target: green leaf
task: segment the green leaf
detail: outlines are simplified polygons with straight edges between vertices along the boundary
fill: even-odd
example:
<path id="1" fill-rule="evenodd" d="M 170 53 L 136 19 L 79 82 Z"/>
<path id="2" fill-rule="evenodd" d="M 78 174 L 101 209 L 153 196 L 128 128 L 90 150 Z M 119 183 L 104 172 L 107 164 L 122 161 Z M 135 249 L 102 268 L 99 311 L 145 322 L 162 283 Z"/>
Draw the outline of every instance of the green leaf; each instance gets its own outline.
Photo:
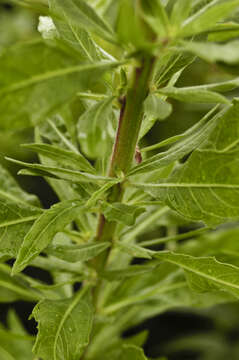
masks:
<path id="1" fill-rule="evenodd" d="M 169 21 L 167 13 L 161 1 L 162 0 L 145 0 L 141 2 L 141 4 L 143 13 L 142 16 L 143 18 L 156 34 L 161 37 L 167 36 L 168 32 L 169 25 Z"/>
<path id="2" fill-rule="evenodd" d="M 212 1 L 190 17 L 184 22 L 181 34 L 181 36 L 189 36 L 198 34 L 205 31 L 209 30 L 219 21 L 224 19 L 230 15 L 239 5 L 239 0 L 229 0 L 222 2 L 219 0 Z"/>
<path id="3" fill-rule="evenodd" d="M 22 190 L 13 177 L 1 164 L 0 167 L 0 198 L 3 199 L 12 201 L 17 203 L 21 203 L 24 205 L 31 205 L 37 206 L 41 205 L 37 197 Z"/>
<path id="4" fill-rule="evenodd" d="M 39 205 L 39 201 L 36 197 L 25 192 L 20 188 L 12 176 L 0 165 L 0 258 L 5 257 L 16 257 L 18 251 L 20 247 L 24 237 L 29 230 L 34 220 L 38 218 L 41 215 L 42 211 L 39 207 L 32 205 Z"/>
<path id="5" fill-rule="evenodd" d="M 100 53 L 95 43 L 92 39 L 88 32 L 80 26 L 80 23 L 76 25 L 71 22 L 69 18 L 67 18 L 63 12 L 59 12 L 57 17 L 54 17 L 54 23 L 59 34 L 62 40 L 75 51 L 80 58 L 86 60 L 90 62 L 99 61 L 100 59 Z M 54 1 L 50 2 L 52 12 L 55 13 L 57 12 L 57 7 L 54 6 Z"/>
<path id="6" fill-rule="evenodd" d="M 132 266 L 125 267 L 121 269 L 110 270 L 102 271 L 100 275 L 104 278 L 110 281 L 117 281 L 142 274 L 153 271 L 155 268 L 155 266 L 143 265 L 130 265 Z"/>
<path id="7" fill-rule="evenodd" d="M 36 355 L 42 358 L 42 360 L 77 360 L 79 359 L 85 346 L 87 346 L 92 326 L 93 316 L 93 307 L 88 297 L 85 297 L 85 288 L 72 298 L 58 301 L 44 300 L 39 303 L 33 310 L 33 316 L 38 323 L 39 332 L 38 333 L 36 342 L 33 350 Z"/>
<path id="8" fill-rule="evenodd" d="M 192 0 L 179 0 L 181 1 L 176 1 L 173 7 L 171 14 L 170 21 L 172 26 L 177 28 L 180 29 L 184 20 L 187 19 L 187 18 L 190 13 L 192 5 Z"/>
<path id="9" fill-rule="evenodd" d="M 20 275 L 12 277 L 11 274 L 11 269 L 8 265 L 0 264 L 0 302 L 11 302 L 19 300 L 23 300 L 32 302 L 33 301 L 37 301 L 42 298 L 39 292 L 31 288 L 28 281 L 27 281 L 25 276 Z"/>
<path id="10" fill-rule="evenodd" d="M 46 251 L 48 254 L 56 257 L 68 262 L 73 262 L 71 263 L 82 261 L 87 261 L 93 258 L 98 255 L 105 250 L 110 246 L 110 243 L 108 242 L 95 243 L 91 242 L 86 244 L 80 245 L 72 245 L 58 246 L 60 245 L 52 246 L 47 248 Z"/>
<path id="11" fill-rule="evenodd" d="M 238 165 L 239 147 L 239 101 L 235 100 L 233 104 L 218 118 L 218 124 L 209 138 L 195 150 L 184 164 L 178 166 L 166 180 L 159 183 L 152 184 L 151 189 L 156 191 L 154 195 L 164 201 L 180 214 L 192 220 L 203 221 L 208 224 L 219 224 L 228 221 L 236 221 L 239 217 L 239 199 L 238 195 L 239 183 Z M 146 187 L 150 187 L 149 183 Z"/>
<path id="12" fill-rule="evenodd" d="M 145 211 L 145 209 L 137 206 L 129 205 L 121 203 L 111 203 L 103 202 L 101 206 L 101 209 L 105 217 L 108 221 L 114 221 L 122 223 L 128 226 L 132 226 L 135 223 L 136 219 L 139 215 Z"/>
<path id="13" fill-rule="evenodd" d="M 9 126 L 13 129 L 28 127 L 44 119 L 64 104 L 70 101 L 77 92 L 89 89 L 92 84 L 97 82 L 100 76 L 106 71 L 115 67 L 116 63 L 108 62 L 89 64 L 79 64 L 78 59 L 71 57 L 60 49 L 53 46 L 49 46 L 41 41 L 33 42 L 15 46 L 3 52 L 0 58 L 0 65 L 1 69 L 0 80 L 0 110 L 2 114 L 0 128 L 7 130 Z M 46 59 L 51 59 L 51 61 L 43 61 Z"/>
<path id="14" fill-rule="evenodd" d="M 21 271 L 43 250 L 47 247 L 52 240 L 55 234 L 60 231 L 64 229 L 68 224 L 79 216 L 83 206 L 82 202 L 78 200 L 74 201 L 64 201 L 52 206 L 49 210 L 47 210 L 39 217 L 25 237 L 21 247 L 18 254 L 17 258 L 12 271 L 14 275 L 15 274 Z"/>
<path id="15" fill-rule="evenodd" d="M 17 317 L 14 312 L 10 310 L 7 317 L 7 322 L 10 329 L 0 329 L 0 352 L 1 360 L 33 360 L 32 347 L 33 337 L 28 335 Z"/>
<path id="16" fill-rule="evenodd" d="M 205 292 L 218 290 L 221 291 L 225 291 L 237 297 L 239 296 L 239 268 L 236 267 L 230 264 L 221 263 L 211 257 L 193 257 L 188 255 L 180 254 L 169 252 L 161 252 L 156 255 L 159 259 L 169 262 L 182 268 L 185 272 L 187 276 L 188 281 L 193 290 L 200 292 Z"/>
<path id="17" fill-rule="evenodd" d="M 225 23 L 222 23 L 215 26 L 208 36 L 208 41 L 217 42 L 223 42 L 236 38 L 238 38 L 239 32 L 239 24 L 234 22 L 229 22 Z"/>
<path id="18" fill-rule="evenodd" d="M 28 170 L 21 170 L 18 174 L 25 175 L 31 175 L 51 177 L 59 179 L 67 180 L 73 182 L 92 182 L 94 183 L 100 181 L 110 181 L 115 182 L 115 178 L 111 178 L 79 171 L 75 171 L 63 168 L 48 166 L 37 164 L 25 163 L 21 161 L 13 159 L 6 157 L 7 160 L 30 169 Z"/>
<path id="19" fill-rule="evenodd" d="M 153 257 L 151 256 L 154 252 L 153 251 L 145 249 L 144 248 L 134 244 L 128 244 L 121 242 L 117 242 L 117 247 L 121 250 L 125 252 L 134 257 L 147 259 L 151 259 Z"/>
<path id="20" fill-rule="evenodd" d="M 88 108 L 79 119 L 77 127 L 78 131 L 78 138 L 84 152 L 88 157 L 93 158 L 103 157 L 108 150 L 108 146 L 109 133 L 107 130 L 109 127 L 113 109 L 112 108 L 112 102 L 114 99 L 113 95 L 104 100 L 96 103 Z"/>
<path id="21" fill-rule="evenodd" d="M 180 49 L 183 51 L 186 51 L 194 54 L 206 61 L 213 63 L 218 62 L 223 62 L 227 64 L 232 65 L 238 64 L 239 60 L 239 40 L 235 40 L 224 44 L 210 43 L 196 41 L 194 42 L 187 42 L 185 41 L 181 44 L 184 46 Z"/>
<path id="22" fill-rule="evenodd" d="M 201 86 L 189 87 L 182 88 L 170 87 L 168 86 L 157 91 L 161 94 L 175 99 L 181 101 L 188 103 L 218 103 L 227 104 L 231 102 L 225 97 L 215 92 L 208 90 L 205 86 L 199 87 Z"/>
<path id="23" fill-rule="evenodd" d="M 215 115 L 210 121 L 208 121 L 211 116 L 215 110 L 215 108 L 211 111 L 196 124 L 182 135 L 182 141 L 180 141 L 168 150 L 150 157 L 131 169 L 128 175 L 133 175 L 155 170 L 157 170 L 161 167 L 164 167 L 172 163 L 176 160 L 178 160 L 182 158 L 189 153 L 207 139 L 207 138 L 213 131 L 217 123 L 219 115 Z"/>
<path id="24" fill-rule="evenodd" d="M 66 150 L 60 147 L 52 145 L 37 143 L 33 143 L 35 144 L 27 144 L 21 145 L 26 148 L 36 152 L 45 157 L 53 160 L 63 166 L 66 166 L 72 169 L 86 171 L 90 173 L 94 173 L 96 171 L 95 170 L 92 165 L 88 162 L 86 158 L 78 152 L 74 152 L 69 150 Z"/>
<path id="25" fill-rule="evenodd" d="M 145 136 L 148 132 L 154 125 L 157 120 L 163 120 L 165 119 L 171 114 L 172 110 L 172 105 L 169 103 L 163 100 L 158 96 L 154 94 L 150 94 L 146 99 L 144 103 L 144 115 L 141 128 L 140 131 L 139 139 L 140 139 Z"/>
<path id="26" fill-rule="evenodd" d="M 53 19 L 55 14 L 57 19 L 60 13 L 62 19 L 69 23 L 70 23 L 78 28 L 79 26 L 88 29 L 96 34 L 101 37 L 111 42 L 115 42 L 114 34 L 112 30 L 109 25 L 105 22 L 103 18 L 98 15 L 93 8 L 88 3 L 83 0 L 50 0 L 50 5 L 52 9 L 53 13 Z"/>
<path id="27" fill-rule="evenodd" d="M 128 344 L 123 346 L 122 352 L 119 358 L 119 360 L 147 360 L 146 355 L 145 357 L 143 349 L 140 348 L 134 345 L 128 345 Z"/>
<path id="28" fill-rule="evenodd" d="M 12 201 L 6 200 L 0 198 L 0 258 L 7 256 L 8 257 L 16 257 L 19 249 L 26 234 L 30 229 L 33 223 L 42 213 L 41 209 L 25 205 L 21 203 L 17 204 L 18 203 Z"/>

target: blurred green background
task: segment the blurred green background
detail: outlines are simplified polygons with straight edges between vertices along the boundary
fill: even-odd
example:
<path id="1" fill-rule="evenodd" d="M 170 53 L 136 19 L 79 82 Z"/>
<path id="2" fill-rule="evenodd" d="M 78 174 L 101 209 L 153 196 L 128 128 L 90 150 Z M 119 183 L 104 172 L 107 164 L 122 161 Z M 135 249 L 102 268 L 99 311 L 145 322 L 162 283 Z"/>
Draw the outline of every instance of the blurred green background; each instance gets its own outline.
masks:
<path id="1" fill-rule="evenodd" d="M 172 312 L 167 312 L 143 324 L 139 328 L 131 330 L 131 334 L 143 329 L 149 329 L 149 339 L 145 346 L 146 354 L 156 358 L 163 356 L 169 360 L 223 360 L 227 359 L 234 360 L 239 360 L 239 304 L 234 303 L 203 310 L 185 309 L 176 309 Z M 4 156 L 10 156 L 21 160 L 34 161 L 32 153 L 25 151 L 18 145 L 33 141 L 33 133 L 31 129 L 16 132 L 0 133 L 0 161 L 16 176 L 18 181 L 24 189 L 37 194 L 46 208 L 57 201 L 57 197 L 42 178 L 34 177 L 24 177 L 16 175 L 18 169 L 4 160 Z M 13 6 L 9 1 L 0 1 L 0 54 L 7 47 L 20 41 L 25 41 L 38 36 L 37 29 L 38 15 L 28 10 Z M 152 144 L 171 136 L 182 132 L 200 119 L 209 108 L 205 105 L 198 105 L 184 104 L 174 101 L 173 106 L 174 110 L 172 115 L 163 122 L 158 122 L 150 132 L 145 140 L 145 144 Z M 231 78 L 221 68 L 209 65 L 197 60 L 184 72 L 177 85 L 182 86 L 198 85 L 213 82 L 221 81 Z M 13 306 L 24 322 L 29 331 L 34 332 L 36 327 L 33 321 L 26 321 L 34 305 L 19 302 L 10 305 L 0 304 L 0 321 L 5 321 L 7 310 Z M 41 272 L 34 275 L 47 279 L 47 273 Z"/>

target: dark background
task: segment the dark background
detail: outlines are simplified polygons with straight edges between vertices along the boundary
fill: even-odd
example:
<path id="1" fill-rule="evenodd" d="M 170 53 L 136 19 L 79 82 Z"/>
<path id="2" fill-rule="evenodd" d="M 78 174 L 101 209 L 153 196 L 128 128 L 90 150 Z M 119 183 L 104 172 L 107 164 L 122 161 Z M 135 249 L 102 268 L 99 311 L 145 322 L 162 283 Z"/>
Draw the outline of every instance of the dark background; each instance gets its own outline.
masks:
<path id="1" fill-rule="evenodd" d="M 149 338 L 145 346 L 146 354 L 156 358 L 163 355 L 169 360 L 212 360 L 239 359 L 239 305 L 235 303 L 202 310 L 186 309 L 177 309 L 163 314 L 145 322 L 140 327 L 130 330 L 125 336 L 132 334 L 145 329 L 149 329 Z M 0 51 L 6 47 L 19 41 L 39 36 L 36 30 L 37 26 L 37 16 L 31 12 L 11 5 L 6 1 L 0 1 Z M 183 131 L 197 121 L 206 110 L 205 106 L 199 106 L 183 105 L 174 101 L 174 114 L 164 122 L 159 122 L 149 134 L 147 138 L 148 143 L 153 143 Z M 18 168 L 7 163 L 4 159 L 6 155 L 23 160 L 34 160 L 31 155 L 20 148 L 18 144 L 32 141 L 32 130 L 23 130 L 13 134 L 0 134 L 0 161 L 16 176 Z M 224 80 L 228 77 L 218 68 L 196 61 L 185 73 L 180 81 L 179 85 L 192 85 Z M 56 195 L 42 178 L 34 177 L 24 177 L 18 176 L 17 180 L 25 190 L 37 194 L 41 200 L 42 204 L 47 208 L 57 201 Z M 33 308 L 33 304 L 24 302 L 17 302 L 12 304 L 0 304 L 0 321 L 5 322 L 7 313 L 9 308 L 14 308 L 31 334 L 36 332 L 34 320 L 29 321 L 28 317 Z M 50 283 L 51 279 L 46 271 L 27 269 L 27 273 Z"/>

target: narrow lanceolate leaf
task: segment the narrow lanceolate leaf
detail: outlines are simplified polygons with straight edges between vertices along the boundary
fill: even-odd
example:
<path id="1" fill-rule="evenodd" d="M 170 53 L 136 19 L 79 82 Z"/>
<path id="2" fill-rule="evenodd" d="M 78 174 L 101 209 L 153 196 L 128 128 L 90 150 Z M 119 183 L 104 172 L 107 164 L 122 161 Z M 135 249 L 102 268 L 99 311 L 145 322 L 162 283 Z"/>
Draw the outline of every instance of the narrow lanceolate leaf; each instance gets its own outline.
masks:
<path id="1" fill-rule="evenodd" d="M 98 255 L 105 250 L 110 246 L 110 242 L 92 243 L 94 242 L 86 244 L 80 245 L 70 245 L 60 246 L 58 245 L 47 248 L 46 251 L 48 254 L 69 262 L 73 262 L 87 261 L 92 258 L 93 258 Z"/>
<path id="2" fill-rule="evenodd" d="M 77 200 L 78 201 L 64 201 L 53 206 L 42 214 L 34 224 L 26 236 L 19 251 L 16 261 L 13 268 L 13 274 L 17 273 L 24 269 L 29 263 L 32 260 L 43 250 L 47 247 L 52 240 L 55 234 L 65 228 L 65 226 L 78 217 L 83 206 L 81 201 Z"/>
<path id="3" fill-rule="evenodd" d="M 41 299 L 40 293 L 37 291 L 31 288 L 28 282 L 25 278 L 25 276 L 20 275 L 13 277 L 11 275 L 11 269 L 8 265 L 0 264 L 0 302 L 11 302 L 19 300 L 32 301 L 37 301 Z"/>
<path id="4" fill-rule="evenodd" d="M 66 168 L 62 168 L 37 164 L 27 163 L 10 158 L 6 158 L 7 160 L 28 168 L 27 170 L 21 170 L 19 173 L 23 175 L 33 175 L 51 177 L 58 179 L 68 180 L 72 182 L 91 182 L 106 181 L 110 181 L 115 182 L 115 178 L 110 178 L 98 175 L 96 175 L 84 172 L 71 170 Z"/>
<path id="5" fill-rule="evenodd" d="M 220 116 L 220 114 L 215 116 L 209 122 L 208 120 L 211 116 L 214 110 L 212 110 L 198 123 L 184 133 L 182 137 L 183 140 L 179 142 L 166 151 L 155 155 L 145 160 L 140 164 L 133 168 L 128 174 L 131 175 L 142 173 L 155 170 L 168 165 L 173 162 L 182 158 L 189 153 L 203 142 L 211 133 L 215 127 Z"/>
<path id="6" fill-rule="evenodd" d="M 228 221 L 233 221 L 239 219 L 239 175 L 238 168 L 239 146 L 239 101 L 235 100 L 233 104 L 219 119 L 219 121 L 214 131 L 203 144 L 196 149 L 185 163 L 178 166 L 175 170 L 165 181 L 156 183 L 151 186 L 152 195 L 161 199 L 180 214 L 192 220 L 201 221 L 209 224 L 219 224 Z M 149 183 L 145 186 L 150 188 Z"/>
<path id="7" fill-rule="evenodd" d="M 61 148 L 57 146 L 47 144 L 35 143 L 33 144 L 24 144 L 23 146 L 28 149 L 36 152 L 41 155 L 42 155 L 47 158 L 49 158 L 55 161 L 64 167 L 65 166 L 75 170 L 79 170 L 86 171 L 92 173 L 96 172 L 95 171 L 95 170 L 85 157 L 78 152 L 75 152 Z"/>
<path id="8" fill-rule="evenodd" d="M 33 316 L 38 323 L 38 327 L 39 331 L 35 345 L 33 349 L 34 353 L 43 360 L 78 360 L 80 357 L 84 348 L 88 344 L 93 320 L 93 307 L 89 299 L 84 296 L 85 292 L 83 288 L 75 297 L 68 299 L 55 301 L 47 300 L 42 301 L 33 309 Z"/>
<path id="9" fill-rule="evenodd" d="M 215 258 L 211 257 L 193 257 L 189 255 L 180 254 L 169 252 L 158 252 L 157 258 L 167 261 L 180 267 L 186 272 L 187 278 L 188 281 L 193 290 L 200 292 L 206 292 L 218 290 L 221 291 L 225 291 L 239 298 L 239 268 L 232 265 L 218 262 Z"/>
<path id="10" fill-rule="evenodd" d="M 216 23 L 228 17 L 239 5 L 239 0 L 229 0 L 222 2 L 219 0 L 212 1 L 190 17 L 183 23 L 183 27 L 181 33 L 182 36 L 188 36 L 195 35 L 199 33 L 204 32 L 211 29 Z"/>
<path id="11" fill-rule="evenodd" d="M 136 219 L 139 215 L 145 211 L 145 209 L 137 206 L 129 205 L 121 203 L 111 203 L 103 202 L 101 206 L 101 209 L 105 217 L 108 221 L 117 221 L 129 226 L 134 225 Z"/>
<path id="12" fill-rule="evenodd" d="M 170 87 L 166 87 L 159 90 L 158 91 L 159 93 L 175 99 L 181 101 L 189 103 L 219 103 L 226 104 L 230 103 L 229 100 L 220 94 L 217 93 L 209 90 L 204 87 L 188 87 L 182 88 Z"/>
<path id="13" fill-rule="evenodd" d="M 235 40 L 230 42 L 223 44 L 200 42 L 188 42 L 184 41 L 180 50 L 189 52 L 201 58 L 206 61 L 213 63 L 217 62 L 221 62 L 225 63 L 229 65 L 233 65 L 238 64 L 239 60 L 239 40 Z"/>
<path id="14" fill-rule="evenodd" d="M 38 122 L 54 112 L 55 110 L 71 100 L 77 92 L 88 90 L 98 81 L 100 76 L 106 71 L 112 69 L 117 63 L 107 62 L 79 65 L 78 59 L 53 46 L 49 46 L 42 41 L 36 41 L 15 46 L 2 53 L 0 57 L 0 66 L 1 70 L 0 77 L 0 95 L 1 129 L 10 129 L 28 127 Z M 45 59 L 51 59 L 51 61 L 45 61 Z"/>
<path id="15" fill-rule="evenodd" d="M 153 254 L 154 254 L 154 251 L 149 250 L 145 249 L 144 248 L 134 244 L 128 244 L 121 242 L 117 242 L 117 246 L 121 251 L 125 252 L 134 257 L 147 259 L 151 259 Z"/>
<path id="16" fill-rule="evenodd" d="M 50 0 L 50 4 L 53 9 L 53 17 L 56 11 L 56 16 L 60 16 L 57 14 L 61 14 L 61 17 L 66 21 L 78 27 L 86 28 L 107 40 L 115 42 L 114 35 L 112 30 L 108 24 L 104 21 L 86 1 L 82 0 Z"/>

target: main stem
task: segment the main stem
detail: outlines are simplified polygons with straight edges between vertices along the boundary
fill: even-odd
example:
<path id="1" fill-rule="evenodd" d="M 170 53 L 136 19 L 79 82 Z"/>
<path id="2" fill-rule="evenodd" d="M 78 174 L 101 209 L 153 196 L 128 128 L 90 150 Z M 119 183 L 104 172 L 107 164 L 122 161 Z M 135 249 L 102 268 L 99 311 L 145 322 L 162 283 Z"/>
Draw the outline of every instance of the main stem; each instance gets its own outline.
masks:
<path id="1" fill-rule="evenodd" d="M 143 103 L 149 91 L 149 86 L 153 69 L 154 59 L 151 55 L 142 55 L 140 58 L 140 64 L 133 69 L 128 89 L 126 95 L 121 100 L 121 109 L 117 132 L 111 160 L 109 172 L 109 176 L 114 177 L 121 173 L 126 174 L 130 169 L 135 155 L 136 147 L 142 122 L 143 114 Z M 116 224 L 113 222 L 107 222 L 103 215 L 100 215 L 97 234 L 98 241 L 113 241 Z M 108 197 L 107 201 L 112 203 L 121 201 L 123 196 L 123 186 L 119 184 L 113 187 Z"/>

